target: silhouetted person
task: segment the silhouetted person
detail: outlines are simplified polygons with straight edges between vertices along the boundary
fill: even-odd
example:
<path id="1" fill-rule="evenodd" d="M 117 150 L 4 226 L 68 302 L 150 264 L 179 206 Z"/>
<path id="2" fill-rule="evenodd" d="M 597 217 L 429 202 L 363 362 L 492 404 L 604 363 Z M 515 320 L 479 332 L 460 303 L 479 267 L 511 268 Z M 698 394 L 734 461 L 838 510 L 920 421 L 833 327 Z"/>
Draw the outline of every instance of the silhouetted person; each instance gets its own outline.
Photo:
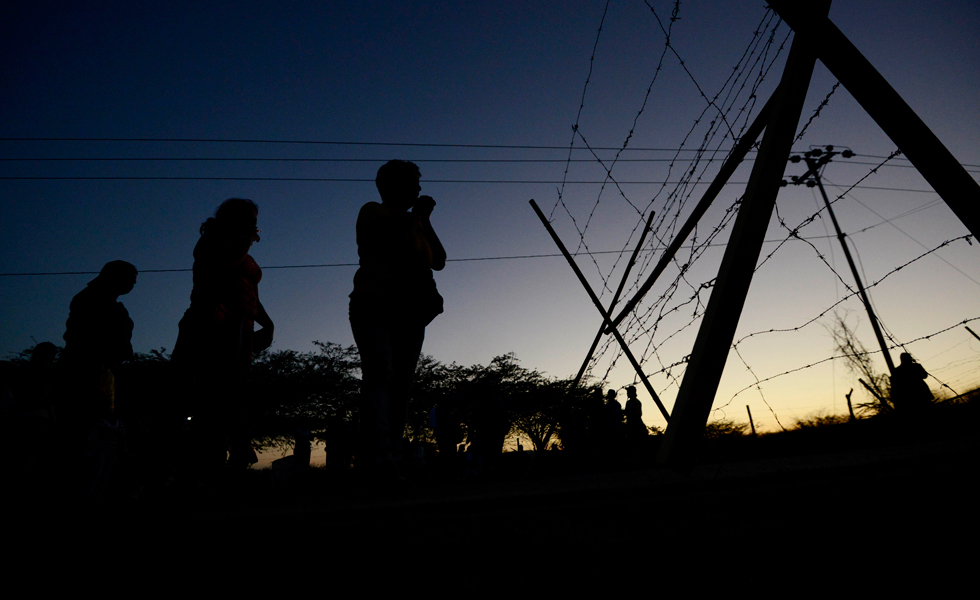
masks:
<path id="1" fill-rule="evenodd" d="M 585 416 L 584 399 L 575 394 L 562 404 L 560 411 L 560 426 L 559 433 L 562 449 L 575 454 L 582 453 L 587 443 L 587 427 Z"/>
<path id="2" fill-rule="evenodd" d="M 624 411 L 626 419 L 626 434 L 631 447 L 635 449 L 648 434 L 646 427 L 642 419 L 642 404 L 638 399 L 635 386 L 628 386 L 626 389 L 628 399 L 626 403 Z"/>
<path id="3" fill-rule="evenodd" d="M 114 414 L 116 391 L 114 369 L 133 356 L 131 339 L 134 324 L 118 297 L 132 291 L 137 279 L 137 269 L 128 262 L 118 260 L 107 263 L 96 278 L 72 300 L 64 337 L 66 345 L 62 355 L 66 385 L 56 409 L 60 424 L 66 433 L 69 448 L 83 451 L 86 472 L 81 493 L 88 499 L 100 494 L 125 446 L 106 440 L 107 430 L 117 431 L 123 427 Z"/>
<path id="4" fill-rule="evenodd" d="M 469 453 L 472 458 L 468 467 L 468 476 L 481 476 L 493 471 L 503 450 L 503 444 L 510 429 L 505 402 L 499 395 L 492 393 L 480 393 L 476 399 L 476 404 L 473 410 L 472 422 L 468 436 L 470 443 Z"/>
<path id="5" fill-rule="evenodd" d="M 56 439 L 54 402 L 56 397 L 54 361 L 58 351 L 56 346 L 49 342 L 40 342 L 32 349 L 29 362 L 15 372 L 5 372 L 3 379 L 4 408 L 2 433 L 7 444 L 8 465 L 12 467 L 14 478 L 13 488 L 23 488 L 23 492 L 45 494 L 50 491 L 37 488 L 50 482 L 45 480 L 53 473 L 60 450 L 53 443 Z"/>
<path id="6" fill-rule="evenodd" d="M 200 228 L 201 237 L 194 249 L 193 284 L 190 306 L 179 323 L 179 333 L 173 354 L 173 362 L 186 370 L 194 393 L 192 436 L 207 469 L 224 464 L 226 450 L 230 467 L 244 467 L 257 461 L 244 425 L 245 380 L 255 354 L 269 347 L 272 343 L 274 326 L 259 299 L 258 286 L 262 276 L 261 269 L 248 253 L 252 244 L 260 240 L 257 224 L 258 207 L 250 200 L 233 198 L 222 203 L 213 218 L 209 218 Z M 263 327 L 258 332 L 253 330 L 256 323 Z"/>
<path id="7" fill-rule="evenodd" d="M 327 415 L 326 431 L 323 437 L 326 456 L 326 465 L 329 470 L 340 473 L 344 473 L 349 470 L 352 460 L 356 435 L 353 426 L 340 411 L 332 411 Z"/>
<path id="8" fill-rule="evenodd" d="M 444 269 L 447 254 L 428 220 L 436 202 L 429 196 L 420 196 L 420 171 L 413 163 L 395 160 L 382 165 L 377 174 L 376 183 L 382 202 L 369 202 L 362 207 L 357 218 L 356 231 L 360 267 L 354 277 L 354 289 L 350 296 L 350 318 L 353 335 L 361 358 L 362 380 L 360 413 L 361 423 L 361 465 L 367 470 L 394 469 L 400 459 L 409 393 L 422 347 L 426 325 L 443 311 L 443 300 L 438 291 L 431 271 Z"/>
<path id="9" fill-rule="evenodd" d="M 111 371 L 133 356 L 131 341 L 133 322 L 118 296 L 128 294 L 136 284 L 137 270 L 132 264 L 122 261 L 112 261 L 104 266 L 99 275 L 83 290 L 72 299 L 64 337 L 66 345 L 61 358 L 70 385 L 77 395 L 71 399 L 64 399 L 67 403 L 62 411 L 67 420 L 111 412 L 114 399 L 114 377 Z"/>
<path id="10" fill-rule="evenodd" d="M 933 401 L 934 397 L 925 381 L 928 375 L 924 368 L 907 353 L 901 353 L 900 358 L 900 364 L 895 369 L 891 378 L 891 399 L 896 409 L 900 411 L 912 411 L 919 410 L 930 405 Z"/>
<path id="11" fill-rule="evenodd" d="M 603 393 L 601 389 L 596 389 L 589 397 L 585 405 L 584 411 L 586 436 L 585 437 L 588 452 L 592 452 L 601 451 L 604 446 L 605 438 L 605 411 L 604 406 Z"/>
<path id="12" fill-rule="evenodd" d="M 72 299 L 64 337 L 66 343 L 61 359 L 72 386 L 81 394 L 66 405 L 66 417 L 71 418 L 82 413 L 92 415 L 111 412 L 114 393 L 112 369 L 133 356 L 131 338 L 134 324 L 118 297 L 129 293 L 135 285 L 138 272 L 131 263 L 116 260 L 106 264 L 98 276 Z"/>
<path id="13" fill-rule="evenodd" d="M 435 434 L 437 448 L 442 462 L 447 462 L 449 457 L 453 457 L 456 453 L 458 445 L 463 442 L 463 434 L 461 424 L 453 409 L 453 405 L 458 404 L 458 397 L 450 396 L 440 401 L 429 411 L 429 422 L 433 429 Z"/>
<path id="14" fill-rule="evenodd" d="M 622 406 L 616 398 L 617 392 L 613 388 L 607 391 L 606 402 L 604 406 L 604 421 L 605 443 L 608 450 L 616 451 L 620 450 L 624 439 L 623 411 Z"/>

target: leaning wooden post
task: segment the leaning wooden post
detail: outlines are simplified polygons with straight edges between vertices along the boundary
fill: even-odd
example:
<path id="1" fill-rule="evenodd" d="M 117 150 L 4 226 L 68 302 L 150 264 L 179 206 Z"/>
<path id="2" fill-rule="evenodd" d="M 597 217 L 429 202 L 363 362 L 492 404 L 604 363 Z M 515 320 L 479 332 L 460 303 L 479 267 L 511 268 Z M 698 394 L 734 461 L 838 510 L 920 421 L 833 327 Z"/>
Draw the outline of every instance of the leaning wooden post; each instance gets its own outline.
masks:
<path id="1" fill-rule="evenodd" d="M 658 456 L 658 462 L 680 471 L 687 471 L 693 463 L 694 451 L 702 436 L 730 349 L 781 184 L 782 177 L 793 143 L 815 62 L 815 41 L 797 34 L 794 39 L 778 90 L 773 99 L 775 103 L 733 227 L 714 287 L 707 306 Z M 830 1 L 823 0 L 812 11 L 817 17 L 828 14 Z"/>
<path id="2" fill-rule="evenodd" d="M 561 240 L 553 229 L 545 216 L 532 198 L 530 204 L 577 276 L 597 309 L 600 313 L 605 324 L 610 324 L 609 315 L 601 303 Z M 624 353 L 635 369 L 642 382 L 662 413 L 665 419 L 670 423 L 670 416 L 652 387 L 641 367 L 630 350 L 625 340 L 617 329 L 613 327 L 612 332 L 621 346 Z"/>
<path id="3" fill-rule="evenodd" d="M 938 138 L 883 77 L 837 27 L 822 13 L 810 10 L 808 3 L 791 0 L 770 0 L 769 5 L 798 35 L 803 34 L 812 41 L 821 61 L 898 147 L 975 237 L 980 237 L 980 186 Z"/>
<path id="4" fill-rule="evenodd" d="M 753 438 L 757 435 L 749 404 L 745 406 L 748 414 L 749 422 L 751 427 L 752 433 Z"/>
<path id="5" fill-rule="evenodd" d="M 679 250 L 717 196 L 724 188 L 730 178 L 749 152 L 766 126 L 776 97 L 778 93 L 778 88 L 767 102 L 725 160 L 714 179 L 687 220 L 678 232 L 649 277 L 613 320 L 613 326 L 618 326 L 636 306 L 653 286 Z"/>

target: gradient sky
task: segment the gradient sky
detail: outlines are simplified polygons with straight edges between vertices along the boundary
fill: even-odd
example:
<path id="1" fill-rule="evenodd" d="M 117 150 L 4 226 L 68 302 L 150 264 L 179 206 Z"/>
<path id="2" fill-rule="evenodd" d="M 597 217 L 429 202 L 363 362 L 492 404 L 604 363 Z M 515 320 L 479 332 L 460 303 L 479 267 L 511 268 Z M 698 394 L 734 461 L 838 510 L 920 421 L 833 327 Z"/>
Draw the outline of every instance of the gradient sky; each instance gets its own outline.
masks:
<path id="1" fill-rule="evenodd" d="M 615 190 L 594 184 L 566 184 L 563 207 L 554 210 L 566 166 L 569 181 L 601 181 L 604 172 L 593 162 L 565 163 L 605 2 L 360 2 L 6 3 L 0 12 L 0 271 L 7 273 L 97 271 L 107 260 L 126 259 L 142 270 L 190 268 L 199 225 L 228 197 L 248 197 L 259 203 L 262 240 L 251 253 L 265 269 L 259 293 L 277 328 L 274 349 L 313 350 L 312 340 L 352 344 L 346 310 L 354 266 L 272 269 L 276 266 L 356 263 L 354 224 L 360 206 L 377 198 L 372 177 L 388 158 L 418 160 L 423 187 L 439 203 L 431 219 L 452 260 L 553 254 L 556 248 L 527 203 L 536 198 L 570 248 L 579 240 L 569 212 L 580 226 L 601 198 L 584 240 L 592 251 L 632 249 L 640 216 Z M 436 277 L 447 309 L 428 329 L 424 352 L 444 362 L 487 363 L 496 355 L 514 351 L 525 366 L 563 377 L 576 373 L 601 320 L 563 258 L 542 258 L 452 262 Z M 971 172 L 980 174 L 980 13 L 974 0 L 836 1 L 830 17 Z M 711 96 L 730 74 L 765 13 L 765 2 L 683 1 L 670 39 L 679 57 L 668 52 L 629 147 L 677 149 L 706 105 L 693 82 Z M 829 362 L 766 382 L 761 389 L 734 394 L 755 381 L 823 360 L 833 354 L 829 315 L 796 332 L 753 336 L 731 356 L 715 403 L 717 415 L 743 420 L 747 404 L 763 430 L 818 411 L 842 412 L 846 390 L 857 384 L 840 363 Z M 836 204 L 839 220 L 852 237 L 867 280 L 874 281 L 929 249 L 969 233 L 906 160 L 895 159 Z M 629 133 L 664 47 L 664 35 L 644 1 L 611 1 L 596 52 L 578 129 L 593 147 L 621 147 Z M 904 344 L 980 315 L 980 245 L 960 240 L 892 275 L 871 292 L 883 323 Z M 737 336 L 801 326 L 843 296 L 844 286 L 803 241 L 786 244 L 756 273 Z M 47 339 L 60 344 L 70 300 L 93 275 L 0 277 L 0 352 L 6 355 Z M 824 179 L 835 197 L 896 148 L 841 87 L 795 149 L 827 144 L 851 147 L 859 156 L 830 164 Z M 134 349 L 172 348 L 191 287 L 190 272 L 141 273 L 136 289 L 123 300 L 135 322 Z M 980 343 L 961 326 L 907 346 L 928 370 L 960 392 L 980 382 Z M 645 359 L 650 373 L 689 354 L 698 322 L 688 326 L 693 305 L 664 320 L 653 339 L 660 352 Z M 786 187 L 777 200 L 779 214 L 794 225 L 817 210 L 815 189 Z M 674 181 L 682 163 L 667 177 L 667 162 L 623 162 L 613 172 L 618 181 Z M 211 140 L 305 140 L 348 144 L 59 141 L 19 141 L 11 138 L 103 138 Z M 702 240 L 744 188 L 751 162 L 735 175 L 698 231 Z M 802 118 L 808 119 L 836 80 L 818 63 Z M 687 277 L 695 286 L 715 276 L 724 246 L 709 248 Z M 851 299 L 840 306 L 869 350 L 875 341 L 859 302 Z M 577 258 L 598 291 L 616 255 Z M 850 285 L 850 276 L 836 240 L 810 240 Z M 658 192 L 658 184 L 623 184 L 625 197 L 643 209 Z M 669 408 L 684 368 L 651 377 Z M 616 387 L 633 383 L 632 369 L 621 359 L 607 380 Z M 757 93 L 764 102 L 781 74 L 783 51 Z M 641 392 L 647 424 L 665 424 L 645 392 Z M 45 161 L 41 158 L 163 158 L 156 161 Z M 800 233 L 815 239 L 832 231 L 820 218 Z M 112 179 L 108 177 L 272 178 L 277 180 Z M 669 159 L 674 152 L 630 151 L 623 158 Z M 664 20 L 674 3 L 649 0 Z M 600 357 L 596 373 L 605 374 L 612 350 Z M 786 237 L 774 219 L 767 240 Z M 641 336 L 632 349 L 641 355 L 650 338 Z M 625 260 L 620 261 L 610 280 L 618 283 Z M 549 158 L 552 162 L 485 162 Z M 353 179 L 354 181 L 289 181 L 285 179 Z M 257 159 L 344 159 L 331 162 Z M 681 289 L 671 307 L 691 295 Z M 699 129 L 686 147 L 697 148 Z"/>

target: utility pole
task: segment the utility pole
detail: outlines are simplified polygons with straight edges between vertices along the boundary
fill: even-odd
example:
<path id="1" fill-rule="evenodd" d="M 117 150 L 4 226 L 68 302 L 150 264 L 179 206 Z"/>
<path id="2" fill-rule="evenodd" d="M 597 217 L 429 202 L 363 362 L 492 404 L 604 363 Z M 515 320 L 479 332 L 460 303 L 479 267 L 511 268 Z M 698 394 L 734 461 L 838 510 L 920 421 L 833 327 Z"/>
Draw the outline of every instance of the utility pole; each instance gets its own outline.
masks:
<path id="1" fill-rule="evenodd" d="M 825 149 L 815 148 L 805 153 L 802 157 L 795 155 L 790 157 L 790 162 L 798 163 L 802 160 L 807 164 L 808 170 L 804 175 L 797 177 L 792 177 L 792 183 L 796 185 L 805 184 L 809 187 L 817 187 L 820 191 L 853 276 L 858 290 L 867 312 L 874 332 L 888 368 L 890 376 L 894 375 L 895 368 L 868 295 L 864 287 L 846 241 L 846 237 L 840 227 L 822 182 L 820 170 L 832 160 L 834 156 L 840 155 L 847 159 L 854 155 L 850 150 L 836 151 L 833 146 L 827 145 Z"/>

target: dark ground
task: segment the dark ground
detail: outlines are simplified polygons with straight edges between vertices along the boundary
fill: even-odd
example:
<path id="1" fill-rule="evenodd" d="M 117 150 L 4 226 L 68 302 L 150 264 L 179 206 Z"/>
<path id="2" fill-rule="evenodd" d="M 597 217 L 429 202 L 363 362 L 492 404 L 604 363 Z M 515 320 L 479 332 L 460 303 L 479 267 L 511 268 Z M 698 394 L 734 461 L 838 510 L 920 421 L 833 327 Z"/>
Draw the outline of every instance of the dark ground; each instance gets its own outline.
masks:
<path id="1" fill-rule="evenodd" d="M 35 505 L 14 516 L 6 540 L 36 553 L 69 552 L 81 560 L 108 555 L 145 564 L 222 565 L 247 569 L 268 564 L 260 555 L 301 570 L 327 567 L 350 573 L 370 573 L 379 559 L 424 569 L 447 561 L 476 566 L 534 564 L 539 576 L 570 562 L 623 561 L 614 576 L 649 577 L 651 585 L 664 580 L 798 585 L 816 576 L 821 581 L 919 581 L 942 587 L 953 581 L 972 578 L 977 562 L 977 460 L 980 447 L 975 408 L 962 405 L 915 424 L 880 418 L 755 438 L 709 440 L 690 473 L 682 474 L 655 465 L 653 452 L 628 464 L 612 457 L 583 458 L 559 452 L 541 456 L 505 454 L 494 478 L 469 482 L 419 475 L 412 481 L 376 486 L 314 468 L 304 478 L 274 485 L 270 471 L 249 473 L 216 488 L 176 492 L 82 508 Z M 573 570 L 566 577 L 586 575 Z"/>

